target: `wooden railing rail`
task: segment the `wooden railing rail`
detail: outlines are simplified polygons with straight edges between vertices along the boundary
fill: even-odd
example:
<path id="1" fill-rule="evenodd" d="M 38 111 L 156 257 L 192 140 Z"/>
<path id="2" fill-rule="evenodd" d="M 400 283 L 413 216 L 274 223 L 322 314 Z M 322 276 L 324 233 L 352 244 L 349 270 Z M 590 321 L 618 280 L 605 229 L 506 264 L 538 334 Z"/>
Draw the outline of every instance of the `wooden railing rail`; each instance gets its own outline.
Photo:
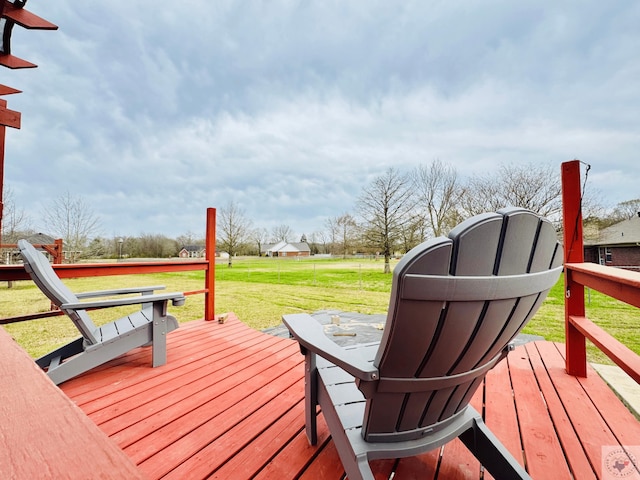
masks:
<path id="1" fill-rule="evenodd" d="M 640 384 L 640 356 L 588 319 L 585 312 L 584 288 L 587 287 L 636 307 L 640 308 L 640 273 L 622 269 L 584 262 L 584 251 L 581 207 L 582 195 L 580 183 L 580 161 L 574 160 L 562 164 L 562 187 L 565 275 L 565 319 L 566 341 L 566 369 L 569 374 L 583 377 L 587 376 L 586 349 L 586 338 L 592 342 L 622 369 Z"/>
<path id="2" fill-rule="evenodd" d="M 79 264 L 53 264 L 52 266 L 60 278 L 80 278 L 121 275 L 128 275 L 203 270 L 207 272 L 210 262 L 204 260 L 182 260 L 141 262 L 111 263 L 99 264 L 95 263 Z M 25 271 L 24 266 L 20 265 L 0 265 L 0 281 L 30 280 L 29 274 Z M 51 311 L 4 318 L 0 318 L 0 325 L 57 316 L 63 313 L 57 309 Z M 207 297 L 207 291 L 206 287 L 200 290 L 185 292 L 185 295 L 205 294 Z"/>
<path id="3" fill-rule="evenodd" d="M 60 278 L 81 278 L 103 276 L 140 274 L 205 270 L 205 284 L 203 289 L 183 293 L 186 295 L 205 294 L 205 305 L 204 312 L 205 320 L 213 320 L 215 315 L 215 230 L 216 212 L 215 208 L 208 208 L 207 213 L 207 221 L 205 246 L 206 250 L 206 258 L 201 260 L 176 260 L 141 262 L 98 263 L 76 264 L 56 264 L 52 265 Z M 30 280 L 30 277 L 22 265 L 0 265 L 0 281 Z M 54 310 L 50 312 L 44 312 L 0 319 L 0 324 L 5 324 L 59 315 L 59 311 Z"/>

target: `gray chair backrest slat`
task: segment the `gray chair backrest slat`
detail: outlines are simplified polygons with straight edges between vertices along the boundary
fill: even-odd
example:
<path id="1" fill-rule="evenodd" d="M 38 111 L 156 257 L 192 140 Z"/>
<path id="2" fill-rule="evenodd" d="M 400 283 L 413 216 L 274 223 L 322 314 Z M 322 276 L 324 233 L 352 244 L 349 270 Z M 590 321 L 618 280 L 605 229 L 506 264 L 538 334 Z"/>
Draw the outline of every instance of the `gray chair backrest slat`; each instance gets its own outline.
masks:
<path id="1" fill-rule="evenodd" d="M 51 301 L 55 305 L 60 308 L 64 303 L 77 303 L 78 299 L 74 293 L 63 283 L 55 272 L 45 255 L 35 249 L 35 247 L 25 240 L 18 240 L 18 247 L 23 259 L 25 268 L 34 282 L 40 289 Z M 85 339 L 88 344 L 94 344 L 99 342 L 99 338 L 95 335 L 96 327 L 85 310 L 69 310 L 63 309 L 64 313 L 68 315 Z"/>
<path id="2" fill-rule="evenodd" d="M 557 279 L 559 270 L 563 267 L 526 274 L 491 276 L 445 276 L 406 274 L 404 277 L 402 290 L 400 294 L 402 299 L 428 301 L 479 301 L 498 300 L 537 294 L 549 283 L 549 279 Z"/>
<path id="3" fill-rule="evenodd" d="M 562 258 L 555 231 L 549 222 L 524 209 L 510 208 L 498 212 L 479 215 L 463 222 L 451 231 L 448 237 L 428 241 L 408 253 L 395 268 L 387 322 L 375 360 L 381 378 L 436 378 L 465 373 L 496 361 L 499 355 L 533 315 L 560 274 Z M 458 385 L 433 391 L 373 394 L 367 401 L 363 433 L 365 437 L 404 435 L 404 431 L 416 431 L 448 418 L 464 408 L 481 382 L 484 374 L 479 378 L 467 378 Z"/>

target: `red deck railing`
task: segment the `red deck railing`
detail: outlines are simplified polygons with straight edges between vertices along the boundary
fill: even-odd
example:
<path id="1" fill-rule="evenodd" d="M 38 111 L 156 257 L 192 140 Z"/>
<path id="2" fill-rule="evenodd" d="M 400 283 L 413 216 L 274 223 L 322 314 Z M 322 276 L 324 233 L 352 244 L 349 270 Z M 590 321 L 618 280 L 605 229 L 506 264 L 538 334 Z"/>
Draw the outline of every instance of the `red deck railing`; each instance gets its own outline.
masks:
<path id="1" fill-rule="evenodd" d="M 53 266 L 60 278 L 76 278 L 117 275 L 205 270 L 205 284 L 203 289 L 183 293 L 187 295 L 204 294 L 205 298 L 204 315 L 205 320 L 213 320 L 215 315 L 215 249 L 216 227 L 216 210 L 208 207 L 207 212 L 205 245 L 206 255 L 204 260 L 178 260 L 143 262 L 112 263 L 102 264 L 93 263 L 85 264 L 54 264 Z M 30 280 L 30 276 L 21 265 L 0 265 L 0 281 Z M 5 324 L 53 316 L 63 314 L 58 310 L 1 319 L 0 324 Z"/>
<path id="2" fill-rule="evenodd" d="M 565 317 L 566 339 L 566 369 L 569 374 L 584 377 L 587 371 L 586 358 L 586 338 L 591 341 L 623 370 L 640 384 L 640 356 L 592 322 L 586 317 L 584 288 L 587 287 L 634 306 L 640 308 L 640 273 L 622 269 L 584 262 L 584 251 L 581 207 L 582 197 L 580 181 L 580 161 L 574 160 L 562 164 L 562 189 L 565 274 Z"/>

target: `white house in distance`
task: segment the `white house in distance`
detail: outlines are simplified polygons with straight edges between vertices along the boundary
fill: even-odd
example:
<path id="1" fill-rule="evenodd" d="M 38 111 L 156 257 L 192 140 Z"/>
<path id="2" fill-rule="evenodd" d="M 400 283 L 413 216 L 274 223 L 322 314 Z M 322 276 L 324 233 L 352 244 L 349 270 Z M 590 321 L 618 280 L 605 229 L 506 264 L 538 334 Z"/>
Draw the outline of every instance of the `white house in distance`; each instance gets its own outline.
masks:
<path id="1" fill-rule="evenodd" d="M 192 245 L 193 246 L 183 246 L 178 254 L 179 258 L 206 258 L 206 250 L 204 247 Z M 218 258 L 228 258 L 229 254 L 226 252 L 216 251 L 214 255 Z"/>
<path id="2" fill-rule="evenodd" d="M 305 242 L 294 242 L 290 243 L 282 241 L 274 244 L 265 244 L 263 251 L 264 255 L 272 257 L 291 257 L 310 256 L 310 246 Z"/>
<path id="3" fill-rule="evenodd" d="M 205 248 L 200 246 L 194 245 L 185 245 L 180 249 L 178 256 L 181 258 L 204 258 L 206 253 Z"/>

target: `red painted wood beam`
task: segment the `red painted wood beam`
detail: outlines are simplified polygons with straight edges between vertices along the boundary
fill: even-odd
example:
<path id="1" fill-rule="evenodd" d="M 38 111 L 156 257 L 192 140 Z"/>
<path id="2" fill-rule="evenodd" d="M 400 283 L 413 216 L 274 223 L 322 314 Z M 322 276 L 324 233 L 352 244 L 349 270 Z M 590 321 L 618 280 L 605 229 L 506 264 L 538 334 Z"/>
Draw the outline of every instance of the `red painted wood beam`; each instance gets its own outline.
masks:
<path id="1" fill-rule="evenodd" d="M 9 86 L 3 85 L 0 84 L 0 95 L 6 95 L 11 94 L 22 93 L 22 91 Z"/>
<path id="2" fill-rule="evenodd" d="M 562 194 L 564 245 L 564 263 L 584 263 L 583 234 L 581 206 L 580 161 L 574 160 L 562 163 Z M 569 320 L 569 316 L 585 316 L 584 293 L 584 286 L 573 281 L 569 270 L 565 268 L 565 324 L 566 346 L 566 365 L 567 373 L 577 376 L 586 377 L 587 373 L 586 354 L 586 341 L 584 336 Z"/>
<path id="3" fill-rule="evenodd" d="M 52 23 L 24 9 L 24 3 L 17 2 L 13 3 L 8 0 L 0 0 L 0 17 L 5 19 L 4 27 L 0 33 L 2 37 L 2 52 L 0 52 L 0 65 L 13 69 L 30 68 L 35 68 L 37 65 L 28 61 L 15 56 L 11 54 L 11 35 L 13 27 L 16 24 L 24 28 L 32 30 L 56 30 L 58 27 Z"/>
<path id="4" fill-rule="evenodd" d="M 207 270 L 209 263 L 205 260 L 172 260 L 170 261 L 136 262 L 110 263 L 106 264 L 95 263 L 79 264 L 54 264 L 52 266 L 60 278 L 77 278 L 97 276 L 127 275 L 134 274 L 184 271 Z M 0 281 L 23 280 L 30 280 L 30 277 L 25 270 L 23 265 L 0 265 Z"/>
<path id="5" fill-rule="evenodd" d="M 0 55 L 0 64 L 11 69 L 33 68 L 37 68 L 37 65 L 15 56 L 10 54 Z"/>
<path id="6" fill-rule="evenodd" d="M 571 316 L 570 321 L 580 332 L 588 338 L 623 370 L 640 385 L 640 356 L 627 347 L 587 318 L 581 317 Z"/>
<path id="7" fill-rule="evenodd" d="M 636 307 L 640 308 L 640 272 L 637 272 L 599 265 L 594 263 L 583 263 L 577 264 L 569 263 L 564 266 L 570 273 L 573 282 L 593 289 Z"/>
<path id="8" fill-rule="evenodd" d="M 205 320 L 209 321 L 214 320 L 215 316 L 215 258 L 216 236 L 216 208 L 207 208 L 205 250 L 206 259 L 208 266 L 205 278 Z"/>
<path id="9" fill-rule="evenodd" d="M 0 99 L 0 126 L 10 127 L 20 129 L 21 125 L 21 113 L 16 111 L 10 110 L 6 108 L 7 104 L 6 100 Z"/>
<path id="10" fill-rule="evenodd" d="M 4 0 L 4 8 L 2 11 L 2 17 L 6 18 L 23 27 L 28 29 L 47 30 L 57 30 L 58 26 L 14 4 L 6 0 Z"/>

